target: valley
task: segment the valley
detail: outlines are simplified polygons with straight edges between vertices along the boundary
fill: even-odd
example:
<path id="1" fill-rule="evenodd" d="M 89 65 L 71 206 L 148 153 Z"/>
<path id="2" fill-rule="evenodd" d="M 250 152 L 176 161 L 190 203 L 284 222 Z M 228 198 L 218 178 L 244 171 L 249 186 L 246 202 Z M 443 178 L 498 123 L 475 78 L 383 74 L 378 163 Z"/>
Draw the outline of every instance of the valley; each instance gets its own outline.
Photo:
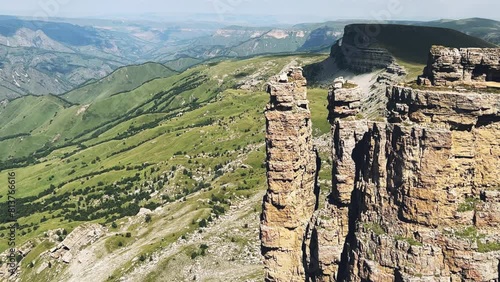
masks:
<path id="1" fill-rule="evenodd" d="M 263 90 L 265 79 L 291 63 L 310 64 L 325 59 L 323 55 L 300 56 L 260 57 L 199 66 L 180 74 L 169 73 L 170 77 L 154 79 L 128 92 L 120 92 L 130 86 L 122 83 L 105 86 L 110 90 L 109 95 L 89 96 L 84 93 L 97 93 L 108 80 L 88 85 L 88 91 L 77 89 L 77 97 L 92 105 L 84 109 L 73 100 L 71 92 L 64 96 L 66 102 L 55 96 L 29 96 L 15 100 L 6 107 L 15 107 L 10 112 L 19 113 L 18 118 L 9 118 L 11 126 L 1 126 L 11 134 L 17 134 L 16 130 L 40 132 L 39 136 L 24 136 L 2 141 L 14 152 L 35 148 L 36 139 L 46 137 L 40 144 L 52 142 L 55 135 L 60 139 L 49 146 L 43 156 L 30 160 L 26 158 L 17 159 L 20 167 L 2 170 L 1 175 L 15 169 L 18 180 L 19 243 L 36 246 L 21 262 L 23 280 L 36 275 L 46 281 L 57 279 L 52 275 L 61 271 L 76 281 L 95 270 L 84 268 L 78 275 L 71 264 L 57 263 L 46 255 L 39 258 L 35 256 L 59 244 L 67 235 L 43 235 L 50 233 L 68 234 L 83 223 L 100 223 L 109 231 L 96 243 L 106 245 L 105 249 L 93 245 L 94 255 L 102 261 L 103 280 L 116 280 L 130 272 L 139 271 L 148 265 L 137 259 L 142 256 L 161 259 L 162 265 L 173 259 L 189 260 L 196 244 L 213 241 L 224 228 L 238 229 L 241 235 L 226 238 L 233 245 L 230 250 L 234 255 L 234 261 L 220 261 L 220 270 L 245 258 L 237 254 L 244 248 L 251 248 L 249 255 L 254 256 L 258 248 L 257 215 L 260 210 L 260 201 L 265 185 L 263 136 L 264 124 L 262 114 L 267 98 Z M 316 135 L 320 136 L 328 132 L 324 99 L 326 91 L 318 89 L 314 106 L 318 109 Z M 260 260 L 255 257 L 244 276 L 255 277 L 261 274 Z M 208 261 L 213 257 L 212 252 L 227 244 L 216 240 L 209 248 L 207 255 L 194 260 Z M 38 108 L 20 108 L 15 102 L 21 99 L 41 99 L 36 104 Z M 152 223 L 137 229 L 145 220 L 144 214 L 137 216 L 142 207 L 152 211 Z M 132 71 L 123 69 L 112 75 L 114 81 L 119 82 Z M 116 253 L 127 252 L 127 258 L 120 262 L 116 261 Z M 158 268 L 148 269 L 144 275 L 161 275 Z M 28 115 L 24 118 L 23 112 L 47 113 L 45 117 Z M 135 67 L 142 74 L 153 66 L 143 65 Z M 174 243 L 177 248 L 164 255 L 165 248 Z M 252 80 L 259 81 L 250 89 L 243 89 Z M 244 212 L 234 210 L 236 206 L 244 206 L 249 209 Z M 0 239 L 0 247 L 5 250 L 7 241 Z M 59 269 L 56 273 L 46 265 L 50 260 L 52 268 Z M 2 164 L 12 166 L 16 163 L 12 160 Z M 180 267 L 176 262 L 170 267 Z M 242 220 L 232 220 L 236 216 Z"/>

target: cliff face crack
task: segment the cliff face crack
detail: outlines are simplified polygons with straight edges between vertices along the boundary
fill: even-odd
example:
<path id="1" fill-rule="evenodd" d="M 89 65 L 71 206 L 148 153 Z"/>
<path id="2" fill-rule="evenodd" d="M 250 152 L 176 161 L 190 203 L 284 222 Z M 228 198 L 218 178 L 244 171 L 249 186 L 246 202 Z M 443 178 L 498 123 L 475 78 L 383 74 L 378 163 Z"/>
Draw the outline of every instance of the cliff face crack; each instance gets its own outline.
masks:
<path id="1" fill-rule="evenodd" d="M 494 124 L 500 122 L 500 115 L 496 114 L 497 115 L 493 114 L 489 115 L 484 115 L 479 117 L 476 124 L 475 125 L 476 128 L 485 127 L 489 125 Z"/>
<path id="2" fill-rule="evenodd" d="M 306 160 L 314 164 L 314 154 L 311 149 L 309 130 L 300 130 L 310 126 L 309 117 L 293 99 L 282 97 L 275 100 L 292 108 L 291 115 L 283 111 L 278 123 L 268 122 L 268 139 L 280 138 L 270 132 L 281 132 L 294 146 L 288 144 L 285 151 L 276 151 L 278 143 L 273 141 L 268 153 L 270 195 L 279 195 L 285 207 L 278 216 L 272 216 L 273 201 L 268 201 L 262 228 L 263 238 L 275 238 L 269 230 L 278 230 L 283 226 L 291 227 L 288 233 L 279 233 L 280 239 L 263 239 L 263 246 L 275 241 L 279 248 L 275 251 L 266 253 L 267 281 L 313 281 L 317 282 L 348 281 L 498 281 L 500 270 L 500 193 L 498 189 L 500 185 L 500 114 L 498 94 L 482 92 L 443 90 L 430 85 L 416 89 L 399 85 L 389 86 L 387 90 L 386 121 L 362 120 L 360 116 L 365 113 L 359 102 L 363 96 L 358 87 L 340 78 L 335 80 L 328 96 L 329 121 L 332 127 L 332 190 L 323 206 L 318 209 L 315 181 L 319 166 L 317 162 L 315 172 L 300 170 L 301 175 L 297 181 L 294 168 L 302 166 Z M 445 64 L 469 68 L 479 57 L 490 72 L 500 66 L 481 54 L 496 54 L 497 50 L 468 50 L 467 59 L 457 49 L 451 59 L 446 48 L 440 56 L 433 57 L 434 82 L 455 85 L 455 75 Z M 472 73 L 480 71 L 472 69 L 458 70 L 462 80 Z M 276 161 L 276 156 L 294 158 L 285 165 Z M 293 197 L 288 197 L 278 191 L 293 191 Z M 280 179 L 292 179 L 285 185 L 279 184 Z M 471 77 L 471 83 L 476 85 L 478 77 Z M 289 91 L 295 93 L 294 87 L 287 86 Z M 266 117 L 273 117 L 273 113 L 267 112 Z M 287 126 L 277 126 L 281 121 Z"/>

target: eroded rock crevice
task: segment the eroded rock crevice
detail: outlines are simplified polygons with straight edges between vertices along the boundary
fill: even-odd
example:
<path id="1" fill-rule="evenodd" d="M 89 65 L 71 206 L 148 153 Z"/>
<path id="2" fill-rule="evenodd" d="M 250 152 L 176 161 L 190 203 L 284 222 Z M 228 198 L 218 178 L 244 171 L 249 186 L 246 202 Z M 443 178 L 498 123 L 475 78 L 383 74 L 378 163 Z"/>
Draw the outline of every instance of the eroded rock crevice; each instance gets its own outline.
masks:
<path id="1" fill-rule="evenodd" d="M 280 173 L 279 166 L 268 166 L 269 189 L 262 220 L 263 252 L 266 257 L 267 281 L 499 281 L 500 237 L 500 177 L 500 106 L 498 94 L 484 92 L 443 90 L 435 87 L 412 88 L 393 84 L 387 87 L 386 116 L 382 119 L 362 119 L 363 109 L 358 105 L 362 95 L 358 87 L 342 80 L 337 80 L 329 95 L 329 118 L 332 128 L 332 185 L 330 194 L 322 208 L 318 209 L 316 183 L 318 167 L 314 160 L 315 154 L 308 138 L 300 139 L 292 128 L 307 128 L 311 124 L 300 122 L 310 114 L 289 98 L 274 99 L 290 105 L 276 120 L 272 105 L 268 107 L 268 163 L 274 164 L 273 150 L 294 158 L 293 163 L 282 167 L 289 175 L 286 185 L 273 175 Z M 282 212 L 279 217 L 273 217 L 272 198 L 274 194 L 299 196 L 294 200 L 294 207 L 280 206 Z M 270 85 L 270 93 L 296 93 L 297 83 L 304 86 L 302 80 L 289 79 L 278 83 L 278 87 Z M 295 235 L 282 236 L 272 249 L 265 249 L 270 242 L 267 230 L 276 230 L 291 223 L 295 223 L 287 229 Z M 284 146 L 279 150 L 272 141 L 277 138 L 300 144 L 295 147 Z M 298 182 L 292 167 L 303 168 L 307 175 Z M 280 122 L 279 130 L 273 130 L 272 120 Z M 296 72 L 290 71 L 287 77 L 293 77 Z M 297 151 L 287 151 L 291 148 L 303 148 Z M 294 258 L 302 258 L 302 265 Z M 305 96 L 296 98 L 301 101 Z M 290 243 L 293 237 L 295 245 Z"/>
<path id="2" fill-rule="evenodd" d="M 323 276 L 323 281 L 383 281 L 498 281 L 499 274 L 495 264 L 500 255 L 498 230 L 499 226 L 498 217 L 499 205 L 490 205 L 481 194 L 500 188 L 498 179 L 491 178 L 500 171 L 500 154 L 498 141 L 491 138 L 500 134 L 498 98 L 493 94 L 440 92 L 432 89 L 420 90 L 396 86 L 388 89 L 389 123 L 341 118 L 334 121 L 333 126 L 334 135 L 332 155 L 336 171 L 332 193 L 345 194 L 344 201 L 350 201 L 348 216 L 350 229 L 345 239 L 344 250 L 337 275 Z M 343 154 L 337 154 L 338 147 L 343 149 Z M 468 130 L 462 130 L 461 126 L 467 126 Z M 349 187 L 352 192 L 349 199 Z M 319 252 L 323 249 L 320 243 Z"/>

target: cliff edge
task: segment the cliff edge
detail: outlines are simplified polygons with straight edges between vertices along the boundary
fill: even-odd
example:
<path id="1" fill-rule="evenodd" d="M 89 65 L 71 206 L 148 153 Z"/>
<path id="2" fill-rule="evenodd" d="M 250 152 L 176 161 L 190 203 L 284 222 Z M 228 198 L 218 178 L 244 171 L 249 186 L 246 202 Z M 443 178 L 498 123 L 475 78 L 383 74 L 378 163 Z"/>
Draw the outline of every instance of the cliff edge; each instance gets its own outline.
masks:
<path id="1" fill-rule="evenodd" d="M 296 138 L 297 117 L 303 122 L 308 116 L 280 115 L 279 129 L 274 126 L 268 109 L 268 166 L 269 190 L 264 205 L 264 219 L 276 214 L 273 220 L 263 220 L 263 250 L 268 273 L 294 273 L 293 279 L 272 279 L 268 274 L 267 281 L 499 281 L 500 269 L 500 180 L 500 94 L 483 89 L 476 91 L 472 89 L 393 85 L 387 86 L 386 119 L 368 120 L 359 116 L 360 88 L 338 80 L 329 95 L 329 119 L 332 126 L 332 141 L 333 185 L 324 208 L 314 210 L 315 187 L 313 173 L 318 170 L 311 154 L 301 154 L 291 148 L 311 148 L 306 139 Z M 291 176 L 283 180 L 286 185 L 275 185 L 274 153 L 270 150 L 273 138 L 291 141 L 283 143 L 279 150 L 281 156 L 293 157 L 286 167 L 302 167 L 304 171 L 309 171 L 307 185 Z M 294 209 L 271 201 L 275 193 L 285 187 L 288 195 L 294 195 Z M 276 236 L 271 246 L 265 228 L 275 222 L 288 233 Z M 294 253 L 295 263 L 282 263 L 270 254 L 270 247 L 285 254 Z M 495 75 L 496 65 L 482 61 Z M 296 243 L 293 250 L 287 245 L 290 240 Z M 497 50 L 476 50 L 492 54 Z M 287 243 L 284 248 L 280 245 L 282 240 Z"/>

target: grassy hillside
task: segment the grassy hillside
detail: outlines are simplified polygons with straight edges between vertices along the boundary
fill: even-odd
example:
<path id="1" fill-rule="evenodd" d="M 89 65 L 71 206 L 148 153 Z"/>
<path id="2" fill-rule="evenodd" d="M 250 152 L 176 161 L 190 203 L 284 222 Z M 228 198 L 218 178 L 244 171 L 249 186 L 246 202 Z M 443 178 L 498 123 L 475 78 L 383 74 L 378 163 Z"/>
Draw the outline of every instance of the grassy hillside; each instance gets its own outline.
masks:
<path id="1" fill-rule="evenodd" d="M 56 96 L 48 95 L 50 96 L 27 96 L 23 98 L 19 98 L 10 102 L 7 107 L 0 109 L 0 114 L 2 117 L 0 121 L 0 126 L 2 133 L 2 137 L 24 133 L 29 133 L 34 129 L 53 117 L 55 113 L 71 106 L 72 105 Z"/>
<path id="2" fill-rule="evenodd" d="M 63 98 L 76 104 L 84 104 L 103 99 L 115 94 L 132 90 L 140 86 L 145 83 L 157 78 L 166 78 L 176 73 L 172 70 L 163 65 L 156 63 L 146 63 L 141 65 L 122 67 L 105 77 L 96 82 L 88 84 L 62 95 Z"/>
<path id="3" fill-rule="evenodd" d="M 171 60 L 164 62 L 164 65 L 172 69 L 180 72 L 185 70 L 192 66 L 194 66 L 202 62 L 202 60 L 200 59 L 184 56 L 186 57 L 181 57 L 177 59 Z"/>
<path id="4" fill-rule="evenodd" d="M 173 269 L 183 269 L 193 264 L 193 260 L 204 261 L 203 256 L 215 261 L 225 258 L 214 253 L 220 247 L 233 246 L 226 254 L 234 254 L 233 260 L 222 260 L 220 266 L 205 266 L 222 272 L 230 265 L 236 267 L 248 264 L 241 273 L 228 274 L 236 280 L 261 276 L 260 260 L 246 258 L 245 249 L 257 246 L 258 220 L 254 219 L 260 208 L 261 193 L 265 188 L 264 145 L 265 125 L 263 111 L 269 98 L 261 89 L 270 76 L 275 74 L 292 61 L 307 64 L 323 60 L 325 56 L 278 56 L 229 61 L 202 65 L 177 75 L 148 82 L 136 89 L 96 100 L 84 112 L 81 105 L 73 105 L 54 97 L 29 97 L 29 101 L 18 99 L 8 104 L 0 115 L 12 119 L 12 124 L 2 124 L 2 134 L 31 131 L 30 135 L 2 141 L 2 147 L 16 148 L 21 155 L 42 136 L 51 136 L 59 131 L 59 139 L 48 145 L 46 154 L 27 161 L 20 168 L 0 170 L 0 178 L 4 178 L 10 170 L 17 173 L 19 230 L 18 245 L 30 240 L 38 246 L 21 263 L 23 269 L 22 280 L 52 281 L 61 279 L 62 275 L 85 275 L 81 272 L 71 274 L 72 268 L 55 261 L 50 261 L 58 271 L 44 270 L 37 274 L 36 270 L 48 261 L 36 256 L 58 243 L 43 235 L 50 230 L 60 229 L 59 240 L 83 222 L 98 222 L 109 228 L 110 233 L 96 244 L 104 246 L 98 255 L 102 261 L 113 260 L 96 276 L 115 281 L 148 262 L 132 258 L 159 256 L 164 248 L 175 248 L 176 252 L 164 254 L 148 275 L 150 281 L 155 281 Z M 325 103 L 326 91 L 317 89 L 310 92 L 316 136 L 329 132 Z M 160 207 L 151 224 L 142 223 L 145 218 L 136 216 L 142 206 L 153 210 Z M 238 87 L 251 77 L 262 82 L 255 90 L 243 90 Z M 0 222 L 0 251 L 7 249 L 5 218 Z M 0 210 L 6 209 L 6 191 L 4 185 L 0 189 Z M 209 251 L 202 255 L 198 251 L 202 243 L 209 245 Z M 178 279 L 185 280 L 188 274 L 178 272 Z M 245 209 L 233 209 L 245 202 Z M 227 216 L 241 219 L 223 220 Z M 131 232 L 131 240 L 123 235 Z M 3 155 L 15 152 L 7 150 Z M 30 140 L 30 145 L 22 140 Z"/>

